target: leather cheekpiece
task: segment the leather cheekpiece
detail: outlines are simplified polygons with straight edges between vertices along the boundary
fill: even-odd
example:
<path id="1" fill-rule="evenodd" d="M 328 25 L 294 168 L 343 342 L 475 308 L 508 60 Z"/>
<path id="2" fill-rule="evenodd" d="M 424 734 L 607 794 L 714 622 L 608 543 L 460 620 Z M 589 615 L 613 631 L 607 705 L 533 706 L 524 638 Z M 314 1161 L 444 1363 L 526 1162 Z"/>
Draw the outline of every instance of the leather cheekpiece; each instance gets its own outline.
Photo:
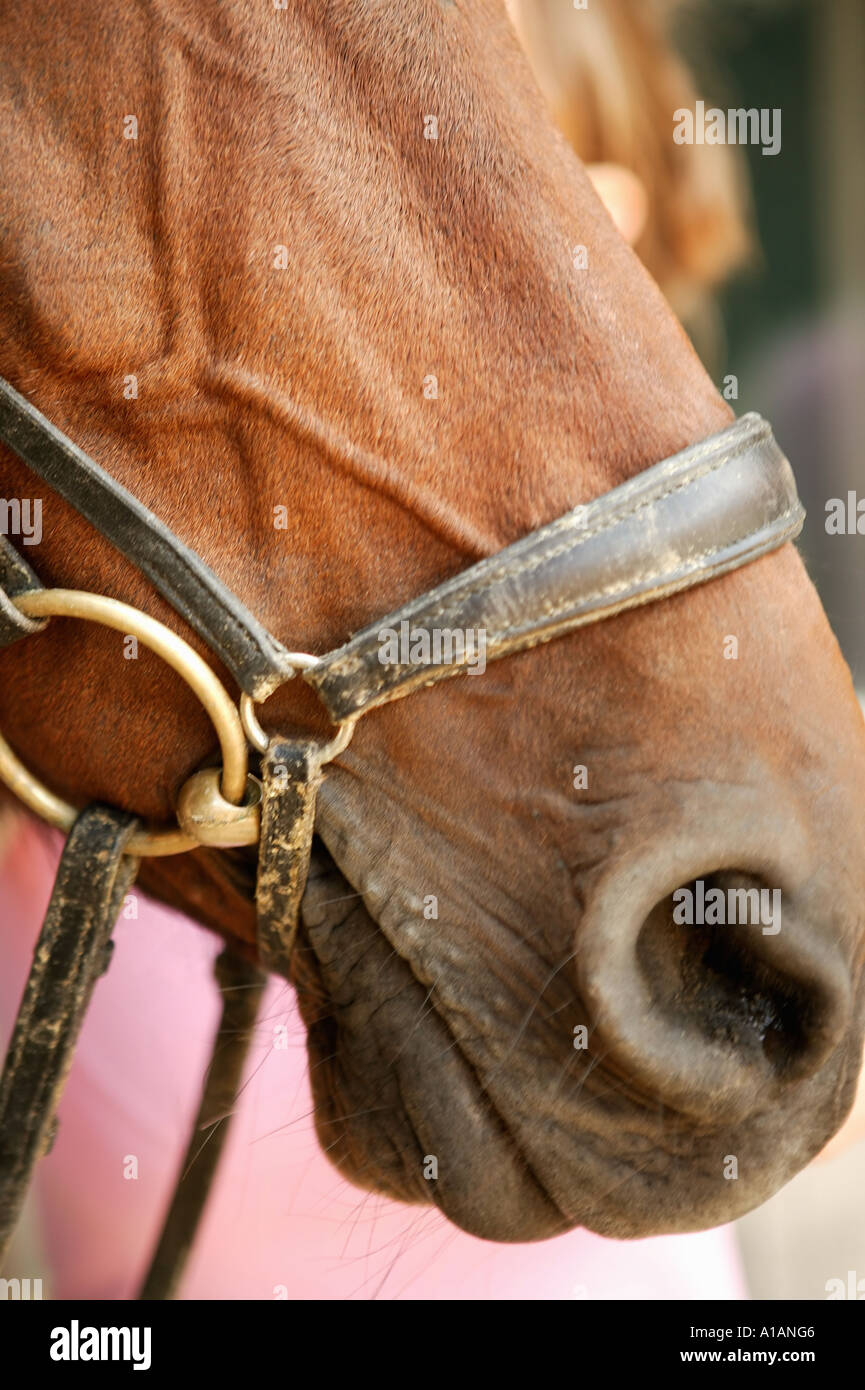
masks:
<path id="1" fill-rule="evenodd" d="M 38 590 L 41 586 L 36 575 L 5 537 L 0 534 L 0 649 L 13 644 L 21 638 L 40 632 L 46 625 L 48 619 L 31 619 L 19 611 L 12 600 L 24 592 Z"/>

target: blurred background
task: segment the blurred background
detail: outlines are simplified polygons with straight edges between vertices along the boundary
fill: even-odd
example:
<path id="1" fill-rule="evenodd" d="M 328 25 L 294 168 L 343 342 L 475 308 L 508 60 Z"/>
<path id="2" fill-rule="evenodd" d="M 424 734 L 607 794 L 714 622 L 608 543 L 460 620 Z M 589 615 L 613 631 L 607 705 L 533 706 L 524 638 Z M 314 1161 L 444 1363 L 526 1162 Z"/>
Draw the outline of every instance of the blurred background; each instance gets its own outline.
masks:
<path id="1" fill-rule="evenodd" d="M 858 0 L 714 0 L 701 31 L 693 32 L 694 9 L 682 25 L 682 39 L 714 95 L 717 84 L 734 105 L 780 107 L 783 112 L 783 146 L 778 157 L 764 157 L 753 146 L 745 149 L 756 243 L 754 261 L 720 290 L 719 301 L 723 332 L 723 371 L 739 375 L 739 410 L 756 409 L 772 421 L 777 437 L 793 463 L 808 518 L 801 547 L 859 689 L 865 692 L 865 539 L 859 535 L 828 535 L 825 527 L 827 498 L 846 498 L 850 490 L 865 499 L 865 205 L 865 4 Z"/>
<path id="2" fill-rule="evenodd" d="M 558 124 L 583 159 L 617 221 L 685 324 L 711 376 L 739 415 L 753 409 L 767 417 L 793 466 L 808 516 L 800 547 L 863 699 L 865 690 L 865 505 L 861 534 L 827 534 L 826 503 L 833 498 L 865 500 L 865 2 L 856 0 L 590 0 L 583 11 L 574 0 L 509 0 L 509 8 L 538 81 Z M 828 1280 L 865 1279 L 865 1099 L 861 1086 L 859 1107 L 841 1141 L 761 1209 L 736 1225 L 751 1296 L 757 1298 L 826 1299 Z M 708 106 L 781 109 L 781 152 L 764 156 L 760 146 L 675 145 L 672 114 L 699 99 Z"/>
<path id="3" fill-rule="evenodd" d="M 865 641 L 862 537 L 825 533 L 826 500 L 865 486 L 860 464 L 865 430 L 865 4 L 858 0 L 588 0 L 587 10 L 575 10 L 574 0 L 509 0 L 509 9 L 555 119 L 586 164 L 617 167 L 635 174 L 647 196 L 642 230 L 634 239 L 635 249 L 673 304 L 719 389 L 733 376 L 739 393 L 730 402 L 739 414 L 754 408 L 768 418 L 791 460 L 809 516 L 801 547 L 860 690 L 865 690 Z M 709 106 L 782 110 L 780 153 L 764 156 L 759 146 L 674 145 L 672 112 L 693 105 L 698 97 Z"/>

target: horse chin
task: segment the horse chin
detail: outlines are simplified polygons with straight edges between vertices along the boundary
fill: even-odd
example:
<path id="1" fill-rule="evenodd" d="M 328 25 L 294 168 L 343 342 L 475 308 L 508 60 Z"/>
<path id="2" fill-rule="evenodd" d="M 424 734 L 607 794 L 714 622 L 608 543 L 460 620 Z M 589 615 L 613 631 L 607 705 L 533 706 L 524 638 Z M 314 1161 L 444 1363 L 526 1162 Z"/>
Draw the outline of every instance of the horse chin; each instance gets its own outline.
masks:
<path id="1" fill-rule="evenodd" d="M 691 1233 L 723 1226 L 760 1206 L 795 1176 L 821 1150 L 843 1120 L 855 1096 L 856 1071 L 839 1060 L 801 1092 L 798 1105 L 780 1112 L 774 1104 L 737 1126 L 700 1127 L 669 1112 L 610 1106 L 598 1111 L 607 1132 L 599 1143 L 597 1118 L 591 1132 L 550 1144 L 547 1184 L 573 1222 L 603 1236 L 624 1239 Z M 575 1165 L 567 1161 L 567 1144 L 580 1146 L 580 1183 L 575 1185 Z"/>

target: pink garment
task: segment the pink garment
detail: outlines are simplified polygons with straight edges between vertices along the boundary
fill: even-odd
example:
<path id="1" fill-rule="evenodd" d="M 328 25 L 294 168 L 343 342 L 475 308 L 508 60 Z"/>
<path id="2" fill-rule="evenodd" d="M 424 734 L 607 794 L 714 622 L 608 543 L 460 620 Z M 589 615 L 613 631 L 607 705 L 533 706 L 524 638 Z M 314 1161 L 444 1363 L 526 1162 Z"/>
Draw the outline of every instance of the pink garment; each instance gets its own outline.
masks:
<path id="1" fill-rule="evenodd" d="M 617 1243 L 580 1230 L 536 1245 L 504 1246 L 483 1242 L 453 1229 L 435 1210 L 407 1207 L 354 1189 L 330 1166 L 318 1148 L 312 1122 L 304 1034 L 290 986 L 273 980 L 269 987 L 242 1101 L 182 1289 L 182 1297 L 204 1299 L 658 1299 L 746 1297 L 731 1227 L 696 1235 Z M 98 983 L 63 1099 L 57 1141 L 38 1169 L 36 1201 L 56 1298 L 121 1299 L 132 1297 L 144 1271 L 184 1147 L 219 1009 L 210 969 L 221 944 L 213 935 L 139 897 L 137 921 L 120 919 L 111 969 Z M 0 1035 L 6 1044 L 56 867 L 60 841 L 28 823 L 17 834 L 0 867 Z M 279 1024 L 288 1027 L 288 1049 L 273 1047 Z M 131 1155 L 137 1159 L 138 1178 L 123 1177 Z M 39 1273 L 6 1269 L 7 1276 Z"/>

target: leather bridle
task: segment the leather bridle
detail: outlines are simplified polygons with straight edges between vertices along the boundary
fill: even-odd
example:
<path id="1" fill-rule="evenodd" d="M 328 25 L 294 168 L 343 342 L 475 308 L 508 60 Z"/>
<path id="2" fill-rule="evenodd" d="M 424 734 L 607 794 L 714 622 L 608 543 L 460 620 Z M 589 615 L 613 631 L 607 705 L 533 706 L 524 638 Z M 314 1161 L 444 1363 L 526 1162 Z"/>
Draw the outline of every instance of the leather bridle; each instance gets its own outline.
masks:
<path id="1" fill-rule="evenodd" d="M 316 798 L 324 767 L 344 750 L 358 720 L 374 708 L 466 669 L 468 654 L 434 662 L 382 661 L 382 630 L 419 633 L 484 631 L 487 661 L 501 658 L 737 569 L 798 535 L 805 517 L 791 471 L 766 422 L 753 413 L 462 572 L 354 635 L 345 645 L 320 657 L 288 651 L 179 537 L 0 377 L 0 440 L 139 568 L 231 674 L 240 690 L 239 708 L 205 661 L 179 636 L 137 609 L 100 595 L 42 588 L 35 573 L 4 537 L 0 535 L 0 648 L 39 633 L 50 619 L 67 616 L 93 620 L 137 637 L 171 664 L 194 689 L 212 717 L 222 751 L 222 769 L 201 769 L 179 790 L 176 828 L 143 828 L 127 813 L 101 806 L 75 809 L 38 782 L 0 736 L 0 776 L 30 809 L 69 834 L 0 1082 L 0 1258 L 16 1221 L 35 1161 L 49 1146 L 59 1096 L 93 987 L 106 962 L 113 926 L 141 856 L 177 853 L 200 845 L 221 848 L 258 844 L 256 904 L 259 958 L 264 966 L 287 976 L 310 859 Z M 210 1073 L 178 1185 L 142 1297 L 166 1297 L 176 1288 L 208 1189 L 241 1073 L 265 977 L 227 947 L 216 970 L 226 1002 Z M 315 689 L 337 730 L 328 741 L 264 734 L 254 708 L 296 675 Z M 260 756 L 260 778 L 248 773 L 249 744 Z M 202 1146 L 201 1130 L 210 1126 L 219 1136 Z"/>

